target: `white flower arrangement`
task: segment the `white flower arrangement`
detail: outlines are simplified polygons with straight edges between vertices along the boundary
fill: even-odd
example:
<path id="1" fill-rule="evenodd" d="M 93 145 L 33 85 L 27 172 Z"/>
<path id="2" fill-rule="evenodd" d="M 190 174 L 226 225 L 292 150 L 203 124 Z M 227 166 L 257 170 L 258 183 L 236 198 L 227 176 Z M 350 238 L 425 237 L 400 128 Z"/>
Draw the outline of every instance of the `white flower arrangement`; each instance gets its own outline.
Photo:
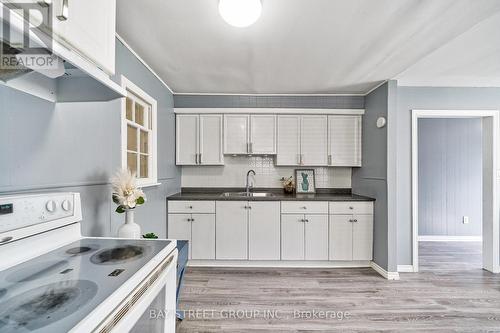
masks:
<path id="1" fill-rule="evenodd" d="M 123 213 L 130 209 L 134 209 L 136 206 L 144 204 L 146 200 L 146 197 L 144 193 L 141 189 L 137 187 L 136 182 L 136 175 L 128 170 L 123 169 L 118 171 L 112 179 L 112 186 L 113 192 L 112 196 L 113 202 L 117 204 L 116 213 Z"/>

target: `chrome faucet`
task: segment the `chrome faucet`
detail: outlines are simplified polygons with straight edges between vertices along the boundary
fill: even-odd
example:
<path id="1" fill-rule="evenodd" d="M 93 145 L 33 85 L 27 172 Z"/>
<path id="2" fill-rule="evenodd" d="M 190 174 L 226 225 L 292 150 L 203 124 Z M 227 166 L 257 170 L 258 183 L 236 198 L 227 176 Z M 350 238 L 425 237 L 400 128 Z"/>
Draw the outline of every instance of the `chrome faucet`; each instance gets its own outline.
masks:
<path id="1" fill-rule="evenodd" d="M 251 187 L 249 180 L 250 174 L 253 174 L 255 176 L 256 174 L 254 170 L 250 170 L 247 172 L 246 179 L 246 193 L 249 197 L 250 189 L 253 188 L 253 184 Z"/>

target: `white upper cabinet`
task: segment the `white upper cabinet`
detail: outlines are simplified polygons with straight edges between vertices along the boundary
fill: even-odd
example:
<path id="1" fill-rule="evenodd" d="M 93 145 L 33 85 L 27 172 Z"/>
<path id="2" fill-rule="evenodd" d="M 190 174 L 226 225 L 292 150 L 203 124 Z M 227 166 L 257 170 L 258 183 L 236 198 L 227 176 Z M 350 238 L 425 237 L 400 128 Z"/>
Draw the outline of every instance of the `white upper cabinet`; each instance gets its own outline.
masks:
<path id="1" fill-rule="evenodd" d="M 248 115 L 238 115 L 232 114 L 230 115 L 224 115 L 224 154 L 245 154 L 249 153 L 249 119 L 250 119 Z"/>
<path id="2" fill-rule="evenodd" d="M 300 123 L 301 115 L 279 115 L 277 118 L 278 125 L 277 142 L 277 148 L 276 165 L 299 165 L 300 161 Z"/>
<path id="3" fill-rule="evenodd" d="M 198 158 L 198 123 L 199 115 L 178 115 L 176 118 L 176 165 L 196 165 Z"/>
<path id="4" fill-rule="evenodd" d="M 278 115 L 278 143 L 276 165 L 283 165 L 322 166 L 327 166 L 328 137 L 327 116 L 319 115 Z"/>
<path id="5" fill-rule="evenodd" d="M 362 121 L 361 116 L 342 116 L 328 116 L 328 166 L 346 166 L 357 167 L 361 166 L 361 125 Z"/>
<path id="6" fill-rule="evenodd" d="M 53 0 L 51 5 L 53 18 L 53 30 L 55 37 L 70 45 L 85 57 L 92 61 L 105 72 L 109 74 L 114 74 L 115 70 L 115 42 L 116 0 Z"/>
<path id="7" fill-rule="evenodd" d="M 276 115 L 267 115 L 229 114 L 224 116 L 224 154 L 276 154 Z"/>
<path id="8" fill-rule="evenodd" d="M 176 165 L 219 165 L 223 164 L 222 144 L 222 115 L 198 115 L 185 114 L 176 116 Z"/>
<path id="9" fill-rule="evenodd" d="M 223 120 L 222 115 L 200 115 L 199 120 L 199 138 L 200 136 L 199 145 L 199 164 L 210 165 L 218 165 L 223 164 L 223 156 L 222 133 Z"/>
<path id="10" fill-rule="evenodd" d="M 327 116 L 315 115 L 303 115 L 301 121 L 301 165 L 308 166 L 326 166 L 328 161 L 327 160 L 328 136 Z"/>
<path id="11" fill-rule="evenodd" d="M 250 115 L 250 134 L 249 149 L 251 154 L 276 154 L 276 115 Z"/>

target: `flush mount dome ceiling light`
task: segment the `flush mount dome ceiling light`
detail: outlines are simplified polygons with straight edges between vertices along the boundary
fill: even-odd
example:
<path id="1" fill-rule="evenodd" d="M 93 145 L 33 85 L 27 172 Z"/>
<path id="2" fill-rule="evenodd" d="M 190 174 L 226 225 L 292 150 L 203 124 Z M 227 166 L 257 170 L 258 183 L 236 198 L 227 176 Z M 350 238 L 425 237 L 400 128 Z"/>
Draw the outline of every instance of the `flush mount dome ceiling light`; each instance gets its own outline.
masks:
<path id="1" fill-rule="evenodd" d="M 249 26 L 257 21 L 261 14 L 262 9 L 262 5 L 260 0 L 219 0 L 219 7 L 218 5 L 219 12 L 222 18 L 229 24 L 236 27 L 245 27 Z"/>

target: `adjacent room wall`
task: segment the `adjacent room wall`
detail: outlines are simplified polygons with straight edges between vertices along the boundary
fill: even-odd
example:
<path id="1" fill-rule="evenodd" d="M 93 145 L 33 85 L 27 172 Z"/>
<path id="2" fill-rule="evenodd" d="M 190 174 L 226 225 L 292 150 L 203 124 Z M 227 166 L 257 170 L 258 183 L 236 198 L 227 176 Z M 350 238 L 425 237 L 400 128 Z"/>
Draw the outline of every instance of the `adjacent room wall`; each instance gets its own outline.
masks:
<path id="1" fill-rule="evenodd" d="M 29 192 L 72 191 L 81 193 L 83 208 L 82 232 L 87 236 L 115 236 L 117 228 L 124 221 L 124 216 L 114 212 L 116 207 L 111 200 L 110 177 L 121 166 L 120 101 L 80 103 L 64 103 L 54 104 L 4 86 L 0 86 L 0 193 Z M 170 91 L 117 39 L 116 48 L 116 73 L 114 80 L 119 83 L 122 74 L 158 101 L 158 180 L 161 185 L 144 189 L 148 202 L 136 210 L 136 220 L 145 232 L 155 232 L 161 237 L 166 237 L 166 196 L 180 190 L 180 168 L 175 166 L 175 118 L 173 112 L 173 97 Z"/>
<path id="2" fill-rule="evenodd" d="M 249 157 L 243 156 L 239 157 L 225 156 L 225 166 L 182 166 L 182 187 L 241 187 L 245 185 L 245 174 L 250 169 L 254 169 L 256 173 L 256 187 L 281 187 L 280 178 L 293 175 L 294 168 L 275 166 L 273 157 Z M 303 108 L 308 109 L 321 108 L 344 109 L 364 109 L 364 96 L 272 96 L 258 95 L 254 96 L 240 95 L 181 95 L 174 95 L 174 103 L 176 108 Z M 351 168 L 339 167 L 320 167 L 315 168 L 317 188 L 351 188 Z"/>
<path id="3" fill-rule="evenodd" d="M 424 118 L 418 120 L 419 190 L 419 223 L 419 236 L 425 235 L 454 236 L 482 236 L 482 119 L 450 119 L 442 118 L 436 119 Z M 467 225 L 462 222 L 463 216 L 468 216 L 470 220 Z"/>
<path id="4" fill-rule="evenodd" d="M 422 87 L 398 87 L 397 139 L 397 159 L 395 164 L 397 171 L 397 219 L 398 223 L 397 230 L 398 265 L 411 265 L 412 255 L 411 197 L 411 109 L 430 109 L 451 110 L 456 109 L 475 110 L 479 109 L 486 110 L 500 110 L 500 88 L 444 88 Z"/>
<path id="5" fill-rule="evenodd" d="M 383 128 L 376 128 L 376 122 L 377 118 L 382 116 L 387 118 L 389 101 L 389 83 L 384 84 L 366 96 L 365 101 L 365 114 L 363 118 L 362 155 L 362 163 L 363 167 L 358 169 L 353 169 L 352 178 L 352 187 L 353 193 L 364 195 L 376 198 L 374 212 L 374 256 L 373 260 L 382 268 L 388 270 L 389 265 L 388 254 L 388 232 L 387 169 L 387 161 L 388 133 L 387 126 Z"/>

